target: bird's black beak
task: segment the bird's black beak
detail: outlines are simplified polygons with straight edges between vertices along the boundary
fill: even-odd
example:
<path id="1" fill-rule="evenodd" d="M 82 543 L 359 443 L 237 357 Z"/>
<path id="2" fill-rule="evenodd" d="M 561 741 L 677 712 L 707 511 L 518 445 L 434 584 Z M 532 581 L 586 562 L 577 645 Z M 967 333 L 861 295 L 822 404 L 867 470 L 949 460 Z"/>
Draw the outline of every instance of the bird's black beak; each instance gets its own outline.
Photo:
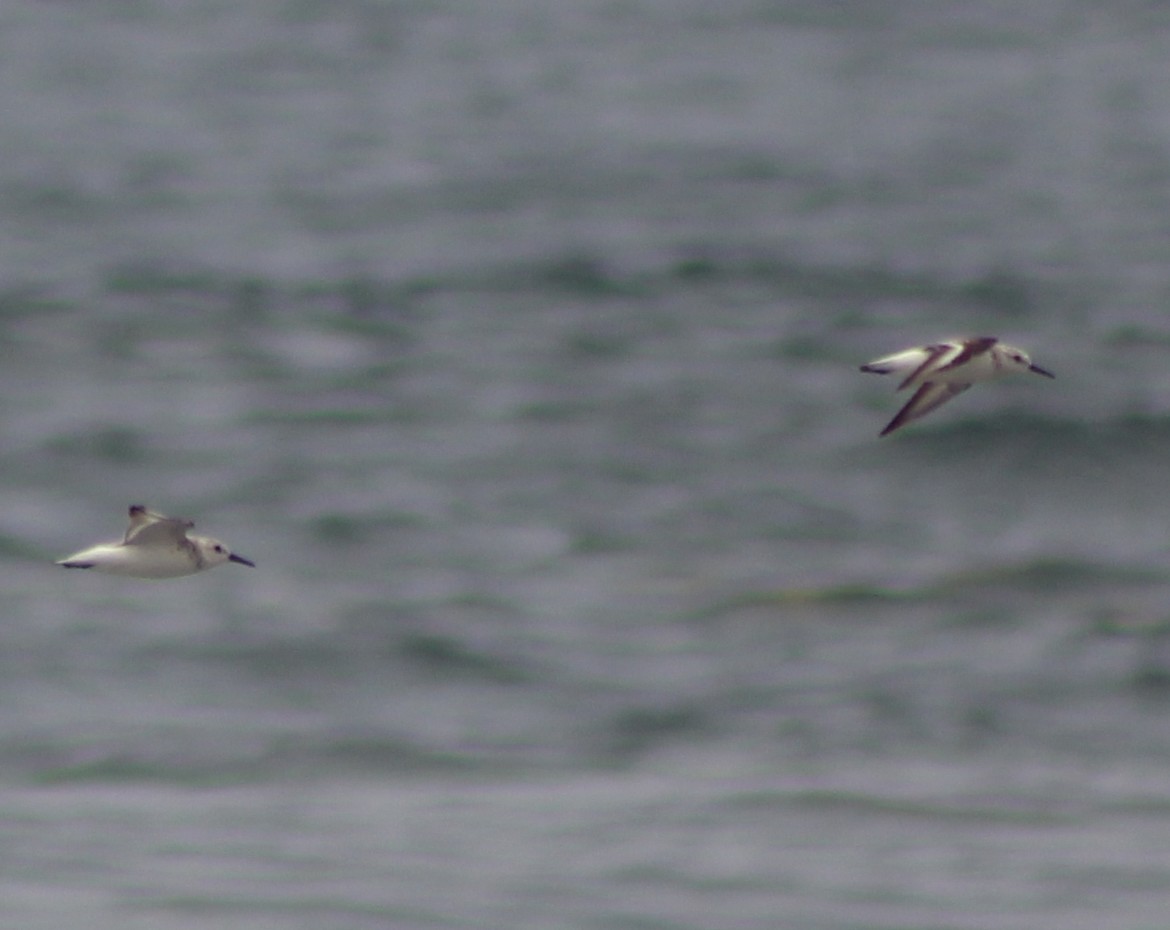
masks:
<path id="1" fill-rule="evenodd" d="M 1055 375 L 1049 371 L 1035 364 L 1031 364 L 1028 369 L 1035 373 L 1054 379 Z"/>
<path id="2" fill-rule="evenodd" d="M 252 567 L 256 567 L 254 562 L 234 553 L 231 553 L 228 558 L 229 561 L 238 563 Z"/>

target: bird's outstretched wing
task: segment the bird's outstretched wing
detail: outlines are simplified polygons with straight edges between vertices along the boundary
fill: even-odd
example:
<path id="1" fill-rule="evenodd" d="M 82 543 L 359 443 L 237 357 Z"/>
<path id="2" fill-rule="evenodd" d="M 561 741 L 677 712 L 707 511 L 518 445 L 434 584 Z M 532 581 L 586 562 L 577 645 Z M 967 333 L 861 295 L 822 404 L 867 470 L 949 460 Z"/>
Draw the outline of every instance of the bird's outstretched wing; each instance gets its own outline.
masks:
<path id="1" fill-rule="evenodd" d="M 185 542 L 187 531 L 195 526 L 192 521 L 179 518 L 173 518 L 151 511 L 142 505 L 132 505 L 129 509 L 130 524 L 125 535 L 123 545 L 144 545 L 177 544 Z"/>
<path id="2" fill-rule="evenodd" d="M 922 418 L 970 387 L 970 383 L 948 382 L 928 382 L 923 384 L 881 432 L 879 436 L 884 436 L 913 421 Z"/>

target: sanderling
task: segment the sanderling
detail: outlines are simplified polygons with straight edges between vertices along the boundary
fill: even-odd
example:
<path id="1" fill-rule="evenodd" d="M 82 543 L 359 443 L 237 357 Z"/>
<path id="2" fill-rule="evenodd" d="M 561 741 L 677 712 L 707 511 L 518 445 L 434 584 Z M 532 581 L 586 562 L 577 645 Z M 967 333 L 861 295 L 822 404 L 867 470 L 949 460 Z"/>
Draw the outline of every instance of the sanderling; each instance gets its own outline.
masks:
<path id="1" fill-rule="evenodd" d="M 232 552 L 221 542 L 213 538 L 188 534 L 195 524 L 187 520 L 168 517 L 151 511 L 141 505 L 132 505 L 129 509 L 130 524 L 122 541 L 97 544 L 55 563 L 68 568 L 90 568 L 113 574 L 144 578 L 163 578 L 183 576 L 209 569 L 228 561 L 255 567 L 253 562 Z"/>
<path id="2" fill-rule="evenodd" d="M 879 434 L 884 436 L 909 423 L 926 415 L 970 387 L 973 383 L 990 380 L 1007 373 L 1029 371 L 1051 378 L 1053 373 L 1032 363 L 1027 353 L 1015 347 L 1000 343 L 996 337 L 979 337 L 963 340 L 949 340 L 930 345 L 912 348 L 877 359 L 861 367 L 861 371 L 883 374 L 909 372 L 896 390 L 913 386 L 919 389 Z"/>

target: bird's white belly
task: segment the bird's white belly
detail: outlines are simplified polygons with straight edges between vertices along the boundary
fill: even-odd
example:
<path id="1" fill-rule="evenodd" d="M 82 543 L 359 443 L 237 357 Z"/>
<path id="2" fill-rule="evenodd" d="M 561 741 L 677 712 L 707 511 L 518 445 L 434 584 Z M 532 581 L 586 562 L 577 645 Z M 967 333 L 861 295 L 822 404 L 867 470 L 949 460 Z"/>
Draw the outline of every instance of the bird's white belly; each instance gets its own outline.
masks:
<path id="1" fill-rule="evenodd" d="M 100 545 L 72 556 L 70 560 L 78 562 L 93 562 L 93 569 L 105 573 L 131 577 L 148 578 L 164 578 L 177 577 L 195 573 L 199 569 L 186 550 L 176 547 Z"/>

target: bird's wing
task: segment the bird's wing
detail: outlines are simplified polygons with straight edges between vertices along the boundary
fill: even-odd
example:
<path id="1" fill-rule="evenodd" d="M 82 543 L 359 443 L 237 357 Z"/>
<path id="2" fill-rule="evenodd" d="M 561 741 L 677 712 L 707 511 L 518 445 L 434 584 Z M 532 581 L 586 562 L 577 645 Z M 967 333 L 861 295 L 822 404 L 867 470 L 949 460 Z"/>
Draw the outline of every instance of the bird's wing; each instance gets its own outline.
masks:
<path id="1" fill-rule="evenodd" d="M 860 371 L 882 374 L 909 372 L 896 390 L 902 390 L 933 369 L 938 362 L 950 352 L 959 353 L 958 344 L 946 342 L 904 350 L 875 360 L 861 367 Z"/>
<path id="2" fill-rule="evenodd" d="M 185 540 L 187 531 L 195 526 L 192 521 L 178 518 L 172 518 L 149 510 L 141 505 L 132 505 L 129 509 L 130 523 L 123 542 L 124 545 L 152 545 L 172 543 L 179 543 Z"/>
<path id="3" fill-rule="evenodd" d="M 926 359 L 930 358 L 930 346 L 925 347 L 916 347 L 900 351 L 874 360 L 860 367 L 860 371 L 872 373 L 886 374 L 917 369 Z"/>
<path id="4" fill-rule="evenodd" d="M 919 366 L 912 371 L 898 386 L 897 391 L 905 389 L 935 369 L 941 359 L 951 352 L 955 350 L 955 345 L 947 343 L 941 343 L 925 347 L 926 356 Z"/>
<path id="5" fill-rule="evenodd" d="M 928 382 L 923 384 L 881 432 L 879 436 L 884 436 L 913 421 L 925 416 L 970 387 L 970 383 L 946 382 Z"/>
<path id="6" fill-rule="evenodd" d="M 997 337 L 981 337 L 968 340 L 964 345 L 962 349 L 955 357 L 939 367 L 939 371 L 953 370 L 961 366 L 977 356 L 982 355 L 991 350 L 998 342 Z"/>

